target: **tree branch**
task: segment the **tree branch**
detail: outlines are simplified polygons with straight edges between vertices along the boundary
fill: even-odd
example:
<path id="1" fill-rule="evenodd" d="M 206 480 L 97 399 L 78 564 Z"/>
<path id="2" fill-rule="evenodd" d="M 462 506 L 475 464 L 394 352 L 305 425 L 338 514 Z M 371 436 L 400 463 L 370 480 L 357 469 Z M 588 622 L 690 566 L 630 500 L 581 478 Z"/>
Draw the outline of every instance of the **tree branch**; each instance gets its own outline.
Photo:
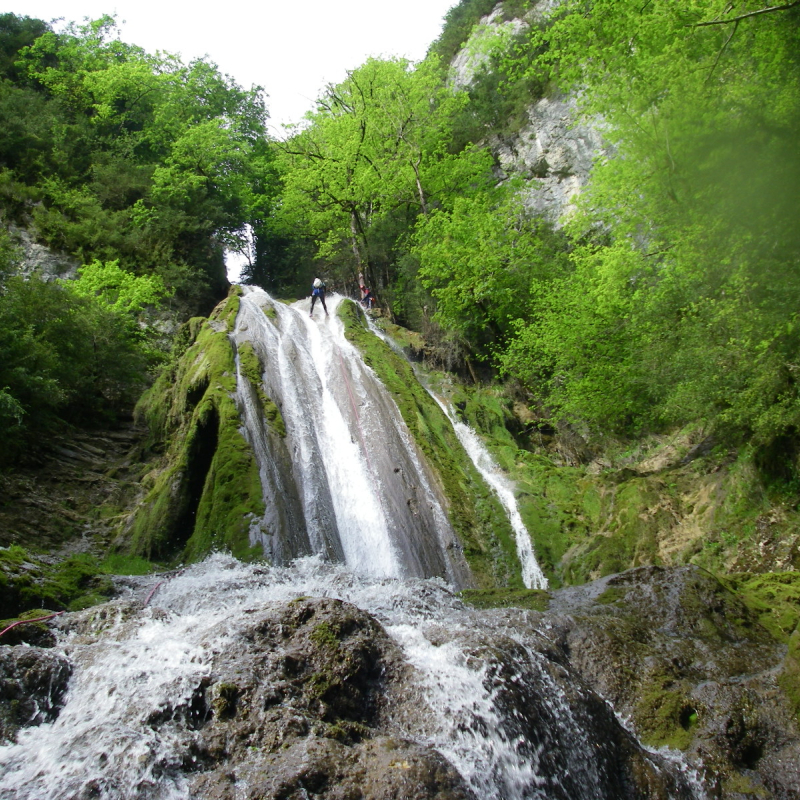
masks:
<path id="1" fill-rule="evenodd" d="M 741 20 L 767 13 L 787 10 L 800 5 L 800 0 L 795 1 L 779 6 L 769 7 L 743 14 L 739 16 L 724 20 L 716 20 L 698 23 L 692 27 L 699 27 L 715 25 L 722 25 L 732 23 L 737 23 Z"/>

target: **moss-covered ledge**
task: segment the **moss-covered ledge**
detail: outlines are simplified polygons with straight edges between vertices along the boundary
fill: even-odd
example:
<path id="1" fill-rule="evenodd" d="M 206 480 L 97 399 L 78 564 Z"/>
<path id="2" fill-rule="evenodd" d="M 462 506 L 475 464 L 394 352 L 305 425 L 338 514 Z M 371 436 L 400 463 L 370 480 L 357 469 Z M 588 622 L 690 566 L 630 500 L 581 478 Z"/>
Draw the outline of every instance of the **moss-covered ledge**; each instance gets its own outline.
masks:
<path id="1" fill-rule="evenodd" d="M 240 289 L 233 287 L 231 294 L 207 319 L 195 318 L 184 325 L 177 338 L 174 359 L 137 404 L 136 417 L 147 422 L 150 432 L 150 448 L 163 454 L 156 468 L 145 477 L 146 495 L 129 523 L 126 550 L 146 558 L 196 560 L 215 549 L 229 549 L 237 558 L 248 559 L 262 556 L 261 547 L 251 548 L 248 535 L 252 517 L 263 515 L 264 506 L 258 468 L 251 448 L 240 432 L 241 423 L 235 399 L 236 385 L 235 351 L 229 336 L 238 313 Z"/>
<path id="2" fill-rule="evenodd" d="M 513 531 L 505 513 L 496 496 L 485 483 L 458 439 L 446 415 L 418 381 L 409 363 L 369 330 L 360 308 L 351 300 L 340 304 L 338 313 L 345 326 L 345 335 L 360 351 L 366 364 L 374 370 L 395 401 L 405 422 L 438 479 L 448 504 L 447 512 L 452 525 L 463 547 L 466 559 L 480 588 L 506 587 L 523 589 L 520 565 L 517 556 Z"/>

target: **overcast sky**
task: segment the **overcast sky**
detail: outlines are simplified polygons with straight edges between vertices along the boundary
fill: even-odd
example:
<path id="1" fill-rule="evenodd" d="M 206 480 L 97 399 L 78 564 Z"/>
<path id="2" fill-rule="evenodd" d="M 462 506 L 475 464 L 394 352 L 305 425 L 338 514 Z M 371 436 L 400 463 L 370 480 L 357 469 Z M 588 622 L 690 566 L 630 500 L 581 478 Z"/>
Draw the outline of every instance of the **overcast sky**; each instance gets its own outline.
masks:
<path id="1" fill-rule="evenodd" d="M 212 4 L 203 0 L 190 4 L 151 0 L 11 0 L 5 11 L 50 20 L 61 17 L 73 22 L 106 14 L 115 14 L 121 26 L 121 38 L 152 52 L 159 50 L 180 54 L 184 61 L 206 55 L 242 86 L 257 84 L 265 88 L 274 134 L 280 134 L 280 123 L 298 122 L 326 83 L 342 81 L 346 70 L 360 65 L 369 56 L 397 55 L 420 61 L 431 42 L 440 34 L 443 17 L 456 0 L 304 0 L 293 2 L 229 0 Z"/>

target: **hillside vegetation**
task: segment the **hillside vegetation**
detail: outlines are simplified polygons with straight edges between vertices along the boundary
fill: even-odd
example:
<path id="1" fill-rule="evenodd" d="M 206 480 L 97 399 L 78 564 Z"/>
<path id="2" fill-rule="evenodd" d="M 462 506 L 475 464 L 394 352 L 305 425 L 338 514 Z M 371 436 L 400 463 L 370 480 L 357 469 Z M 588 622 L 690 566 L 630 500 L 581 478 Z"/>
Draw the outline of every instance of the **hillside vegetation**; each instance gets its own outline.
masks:
<path id="1" fill-rule="evenodd" d="M 12 240 L 3 239 L 0 316 L 9 321 L 0 340 L 0 426 L 9 439 L 29 444 L 55 425 L 81 421 L 80 409 L 120 407 L 132 399 L 160 356 L 137 322 L 161 295 L 180 316 L 203 311 L 223 295 L 222 248 L 246 249 L 246 226 L 253 235 L 244 277 L 280 297 L 302 296 L 318 271 L 336 289 L 355 296 L 361 273 L 376 296 L 388 327 L 407 340 L 429 368 L 453 370 L 468 386 L 440 379 L 519 485 L 523 510 L 551 578 L 575 583 L 636 564 L 692 560 L 717 570 L 759 571 L 800 565 L 797 506 L 800 499 L 799 303 L 800 112 L 800 5 L 694 1 L 566 0 L 560 4 L 464 0 L 450 11 L 441 37 L 418 65 L 396 58 L 370 59 L 321 92 L 316 107 L 282 142 L 268 140 L 260 89 L 244 90 L 205 60 L 189 64 L 118 41 L 110 18 L 56 33 L 41 21 L 5 15 L 0 20 L 2 130 L 0 196 L 4 220 L 28 227 L 38 240 L 114 277 L 106 291 L 53 284 L 33 290 L 11 274 L 16 256 Z M 576 211 L 557 225 L 533 215 L 523 199 L 536 177 L 507 178 L 494 149 L 526 128 L 530 104 L 565 93 L 579 98 L 579 115 L 600 127 L 615 156 L 598 161 Z M 150 280 L 147 299 L 123 309 L 117 301 L 128 276 Z M 470 75 L 453 76 L 451 58 L 467 52 Z M 34 296 L 66 313 L 37 315 Z"/>

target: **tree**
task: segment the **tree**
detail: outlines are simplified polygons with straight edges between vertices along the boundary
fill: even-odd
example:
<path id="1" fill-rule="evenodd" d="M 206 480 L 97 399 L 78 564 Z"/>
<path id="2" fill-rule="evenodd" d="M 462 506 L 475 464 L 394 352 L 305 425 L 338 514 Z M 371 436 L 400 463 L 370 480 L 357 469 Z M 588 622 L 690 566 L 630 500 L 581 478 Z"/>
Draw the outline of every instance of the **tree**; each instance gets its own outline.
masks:
<path id="1" fill-rule="evenodd" d="M 564 88 L 579 91 L 585 114 L 601 117 L 618 156 L 596 167 L 579 216 L 572 224 L 574 273 L 552 287 L 545 314 L 521 328 L 505 363 L 508 370 L 532 384 L 552 406 L 597 426 L 629 429 L 678 423 L 700 417 L 714 422 L 719 430 L 753 437 L 763 444 L 800 429 L 800 405 L 795 374 L 798 354 L 797 310 L 800 299 L 800 235 L 796 223 L 800 206 L 800 157 L 795 146 L 800 122 L 800 8 L 791 3 L 772 8 L 749 2 L 736 5 L 710 0 L 679 4 L 664 1 L 597 0 L 561 5 L 549 26 L 531 31 L 530 46 L 543 51 L 534 67 Z"/>
<path id="2" fill-rule="evenodd" d="M 293 221 L 305 220 L 304 230 L 318 241 L 321 256 L 340 265 L 344 275 L 354 278 L 358 272 L 364 272 L 372 287 L 386 287 L 392 282 L 390 249 L 401 233 L 432 208 L 447 202 L 454 194 L 483 179 L 489 170 L 485 154 L 471 149 L 455 155 L 448 152 L 453 111 L 465 100 L 442 85 L 436 60 L 426 61 L 414 68 L 405 59 L 369 60 L 338 86 L 329 86 L 318 102 L 317 110 L 308 118 L 308 125 L 289 140 L 283 149 L 283 181 L 282 214 Z"/>

